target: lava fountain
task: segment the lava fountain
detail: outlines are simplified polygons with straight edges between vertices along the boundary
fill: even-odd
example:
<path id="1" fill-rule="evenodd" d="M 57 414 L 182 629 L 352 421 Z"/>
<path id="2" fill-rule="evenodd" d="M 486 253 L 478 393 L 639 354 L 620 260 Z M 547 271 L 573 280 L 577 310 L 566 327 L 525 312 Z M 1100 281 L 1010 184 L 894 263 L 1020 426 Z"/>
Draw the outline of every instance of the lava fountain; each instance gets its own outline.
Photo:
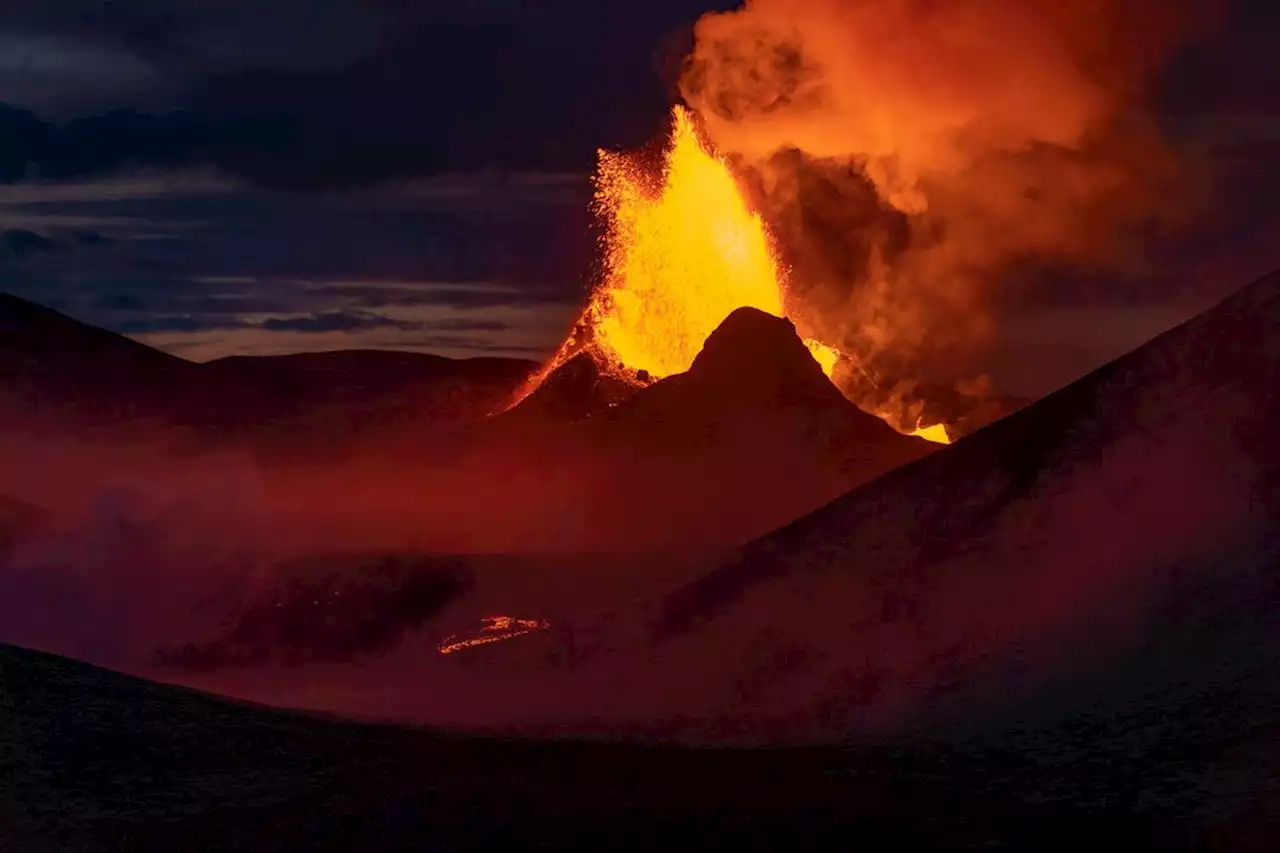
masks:
<path id="1" fill-rule="evenodd" d="M 677 106 L 660 189 L 655 196 L 645 191 L 644 176 L 626 155 L 602 152 L 596 180 L 596 212 L 610 225 L 606 241 L 606 277 L 587 310 L 598 348 L 610 361 L 659 378 L 689 369 L 708 336 L 737 308 L 751 307 L 776 316 L 784 316 L 784 292 L 778 263 L 762 219 L 748 207 L 727 165 L 700 142 L 690 112 Z M 830 375 L 838 353 L 815 342 L 808 343 Z"/>
<path id="2" fill-rule="evenodd" d="M 750 210 L 726 163 L 700 139 L 690 112 L 679 105 L 673 111 L 673 126 L 656 189 L 634 156 L 601 150 L 595 177 L 594 212 L 607 227 L 603 240 L 604 274 L 573 333 L 554 356 L 518 393 L 512 405 L 529 395 L 558 367 L 579 352 L 588 351 L 604 371 L 623 378 L 647 377 L 658 379 L 688 370 L 709 335 L 737 308 L 752 307 L 775 316 L 785 316 L 783 276 L 765 225 L 758 214 Z M 835 349 L 810 339 L 806 344 L 827 375 L 831 375 L 840 354 Z"/>
<path id="3" fill-rule="evenodd" d="M 589 353 L 603 372 L 638 384 L 687 371 L 710 334 L 737 308 L 751 307 L 778 317 L 786 316 L 785 277 L 763 220 L 749 207 L 727 163 L 701 139 L 690 111 L 677 105 L 659 179 L 655 184 L 641 163 L 630 154 L 600 151 L 595 179 L 595 213 L 605 225 L 603 275 L 573 333 L 554 356 L 514 397 L 512 407 L 537 389 L 548 376 L 580 351 Z M 806 346 L 829 377 L 841 356 L 836 349 L 815 340 L 805 340 Z M 916 433 L 932 441 L 946 440 L 944 430 Z"/>

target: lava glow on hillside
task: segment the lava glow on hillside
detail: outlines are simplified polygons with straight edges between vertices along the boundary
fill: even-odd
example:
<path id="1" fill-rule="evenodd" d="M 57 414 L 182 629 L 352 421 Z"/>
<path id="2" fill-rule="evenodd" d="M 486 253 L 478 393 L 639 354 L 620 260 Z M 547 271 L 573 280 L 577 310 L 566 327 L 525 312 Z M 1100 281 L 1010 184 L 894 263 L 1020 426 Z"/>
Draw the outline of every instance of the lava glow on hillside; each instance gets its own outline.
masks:
<path id="1" fill-rule="evenodd" d="M 538 631 L 546 630 L 551 626 L 546 621 L 533 619 L 522 619 L 509 616 L 487 616 L 481 618 L 481 630 L 471 634 L 456 634 L 448 637 L 436 647 L 440 653 L 446 655 L 483 645 L 501 642 Z"/>
<path id="2" fill-rule="evenodd" d="M 727 163 L 700 138 L 691 113 L 678 105 L 673 112 L 673 127 L 656 188 L 635 156 L 601 151 L 596 175 L 595 211 L 607 228 L 604 240 L 604 274 L 574 332 L 555 355 L 516 395 L 513 406 L 538 388 L 545 378 L 577 353 L 587 351 L 607 374 L 638 383 L 687 371 L 710 334 L 737 308 L 750 307 L 780 317 L 787 315 L 785 277 L 762 218 L 749 207 Z M 808 338 L 805 343 L 828 377 L 842 356 L 835 348 Z M 944 428 L 917 433 L 928 440 L 947 442 Z"/>

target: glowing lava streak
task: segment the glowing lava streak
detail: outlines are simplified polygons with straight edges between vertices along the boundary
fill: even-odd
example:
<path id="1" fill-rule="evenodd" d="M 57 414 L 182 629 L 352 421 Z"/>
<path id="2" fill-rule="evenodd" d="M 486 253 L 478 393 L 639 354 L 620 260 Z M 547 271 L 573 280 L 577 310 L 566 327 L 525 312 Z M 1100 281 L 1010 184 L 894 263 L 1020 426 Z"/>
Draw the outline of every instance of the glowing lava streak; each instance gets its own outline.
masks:
<path id="1" fill-rule="evenodd" d="M 512 639 L 527 634 L 548 629 L 550 625 L 545 621 L 530 619 L 523 619 L 507 616 L 486 616 L 481 619 L 482 628 L 480 632 L 470 636 L 452 635 L 437 647 L 439 652 L 446 655 L 474 647 Z"/>
<path id="2" fill-rule="evenodd" d="M 648 190 L 644 175 L 626 155 L 601 152 L 596 181 L 596 210 L 610 226 L 606 240 L 605 278 L 588 308 L 588 321 L 600 354 L 617 363 L 659 378 L 688 370 L 707 338 L 735 308 L 752 307 L 776 316 L 783 316 L 783 292 L 778 265 L 762 219 L 748 207 L 726 163 L 708 150 L 699 139 L 690 113 L 678 106 L 658 191 Z M 836 358 L 832 350 L 824 365 L 830 372 Z"/>
<path id="3" fill-rule="evenodd" d="M 950 436 L 943 424 L 933 424 L 935 425 L 917 429 L 909 434 L 921 438 L 934 443 L 945 444 L 950 444 L 951 440 Z"/>

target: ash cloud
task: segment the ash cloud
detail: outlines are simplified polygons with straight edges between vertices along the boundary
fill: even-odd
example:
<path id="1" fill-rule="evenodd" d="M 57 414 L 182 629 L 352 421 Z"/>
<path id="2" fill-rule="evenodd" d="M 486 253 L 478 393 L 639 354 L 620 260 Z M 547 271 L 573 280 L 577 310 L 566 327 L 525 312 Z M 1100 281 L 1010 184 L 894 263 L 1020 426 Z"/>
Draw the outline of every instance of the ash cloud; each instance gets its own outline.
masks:
<path id="1" fill-rule="evenodd" d="M 703 16 L 696 28 L 696 46 L 686 63 L 679 88 L 716 147 L 736 162 L 775 232 L 792 275 L 793 314 L 806 331 L 854 354 L 886 397 L 897 376 L 951 382 L 993 334 L 994 285 L 1013 265 L 1030 260 L 1102 265 L 1122 262 L 1139 237 L 1178 225 L 1194 196 L 1190 170 L 1143 106 L 1164 62 L 1193 29 L 1213 22 L 1206 5 L 1125 0 L 1103 3 L 1068 0 L 965 0 L 943 4 L 912 0 L 749 0 L 739 11 Z M 845 384 L 867 381 L 864 374 L 848 370 Z"/>

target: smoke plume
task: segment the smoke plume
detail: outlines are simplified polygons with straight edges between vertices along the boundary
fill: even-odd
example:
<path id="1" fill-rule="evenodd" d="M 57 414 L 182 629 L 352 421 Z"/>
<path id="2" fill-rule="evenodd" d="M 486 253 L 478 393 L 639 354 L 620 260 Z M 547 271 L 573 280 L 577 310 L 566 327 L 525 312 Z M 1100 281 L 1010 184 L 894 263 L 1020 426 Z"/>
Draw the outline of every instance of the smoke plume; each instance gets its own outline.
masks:
<path id="1" fill-rule="evenodd" d="M 712 142 L 740 167 L 792 270 L 792 314 L 805 331 L 854 355 L 859 369 L 845 368 L 844 385 L 866 381 L 888 403 L 895 377 L 955 383 L 964 376 L 950 375 L 991 338 L 993 284 L 1011 265 L 1026 260 L 1097 264 L 1122 258 L 1138 229 L 1170 223 L 1185 170 L 1141 106 L 1164 60 L 1194 25 L 1209 19 L 1186 1 L 1105 0 L 748 0 L 740 10 L 703 16 L 680 82 L 682 96 L 697 111 Z"/>

